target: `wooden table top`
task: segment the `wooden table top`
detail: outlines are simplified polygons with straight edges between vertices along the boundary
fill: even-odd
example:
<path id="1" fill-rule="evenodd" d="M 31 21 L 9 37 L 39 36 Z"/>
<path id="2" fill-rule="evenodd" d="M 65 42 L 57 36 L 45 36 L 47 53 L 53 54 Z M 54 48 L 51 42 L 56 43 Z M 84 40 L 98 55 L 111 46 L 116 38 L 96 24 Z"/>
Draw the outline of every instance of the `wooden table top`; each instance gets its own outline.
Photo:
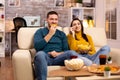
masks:
<path id="1" fill-rule="evenodd" d="M 66 70 L 68 69 L 64 66 L 60 68 L 55 70 L 50 71 L 48 74 L 49 77 L 76 77 L 80 76 L 78 77 L 92 76 L 96 75 L 99 76 L 103 76 L 103 74 L 101 74 L 93 73 L 87 70 L 89 69 L 85 66 L 79 70 L 75 71 Z M 112 74 L 115 75 L 120 75 L 120 71 L 116 74 Z"/>
<path id="2" fill-rule="evenodd" d="M 87 68 L 85 67 L 81 68 L 80 70 L 74 71 L 70 71 L 65 68 L 66 67 L 60 67 L 62 68 L 50 71 L 48 76 L 51 77 L 67 77 L 71 76 L 69 77 L 82 76 L 91 76 L 95 74 L 88 72 Z"/>

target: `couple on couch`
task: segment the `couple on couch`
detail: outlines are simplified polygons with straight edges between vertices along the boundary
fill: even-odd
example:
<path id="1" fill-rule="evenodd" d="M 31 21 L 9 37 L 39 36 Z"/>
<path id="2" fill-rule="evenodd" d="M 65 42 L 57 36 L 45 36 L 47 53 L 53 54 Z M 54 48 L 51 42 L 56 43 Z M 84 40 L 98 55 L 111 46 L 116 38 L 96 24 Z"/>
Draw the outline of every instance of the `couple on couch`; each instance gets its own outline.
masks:
<path id="1" fill-rule="evenodd" d="M 34 48 L 35 48 L 37 52 L 34 58 L 35 71 L 36 73 L 37 80 L 46 80 L 47 76 L 47 66 L 54 65 L 59 65 L 63 66 L 64 64 L 64 60 L 72 58 L 70 57 L 72 56 L 76 56 L 84 61 L 84 64 L 87 66 L 94 64 L 99 64 L 99 55 L 102 54 L 108 55 L 110 51 L 110 50 L 109 46 L 104 46 L 96 52 L 93 41 L 92 40 L 91 36 L 85 34 L 84 31 L 82 23 L 78 18 L 73 19 L 70 26 L 70 32 L 66 38 L 66 36 L 64 32 L 60 31 L 56 28 L 58 23 L 58 13 L 54 11 L 50 11 L 49 13 L 48 11 L 47 17 L 48 27 L 42 28 L 37 30 L 34 36 Z M 79 49 L 79 45 L 82 45 L 80 44 L 84 45 L 89 46 L 89 49 L 84 51 Z"/>

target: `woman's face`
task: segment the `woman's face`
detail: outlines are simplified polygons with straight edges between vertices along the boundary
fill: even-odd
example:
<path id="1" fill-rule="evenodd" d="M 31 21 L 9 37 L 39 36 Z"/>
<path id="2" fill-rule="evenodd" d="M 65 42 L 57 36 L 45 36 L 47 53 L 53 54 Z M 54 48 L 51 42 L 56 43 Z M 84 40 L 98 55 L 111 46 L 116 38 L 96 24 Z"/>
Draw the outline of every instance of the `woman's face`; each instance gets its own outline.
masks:
<path id="1" fill-rule="evenodd" d="M 72 27 L 73 27 L 75 32 L 79 32 L 81 29 L 81 24 L 79 20 L 75 20 L 74 22 L 73 20 Z"/>

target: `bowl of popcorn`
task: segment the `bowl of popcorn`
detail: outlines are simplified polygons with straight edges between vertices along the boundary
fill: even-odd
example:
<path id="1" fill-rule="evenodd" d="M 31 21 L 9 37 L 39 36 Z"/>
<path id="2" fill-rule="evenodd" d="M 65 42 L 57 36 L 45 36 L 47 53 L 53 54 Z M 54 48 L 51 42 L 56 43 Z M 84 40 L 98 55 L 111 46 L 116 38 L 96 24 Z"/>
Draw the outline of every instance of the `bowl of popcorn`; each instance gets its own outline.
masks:
<path id="1" fill-rule="evenodd" d="M 82 51 L 86 50 L 88 51 L 89 49 L 90 51 L 91 46 L 89 45 L 80 44 L 79 46 L 78 44 L 78 49 L 80 50 L 84 50 Z"/>
<path id="2" fill-rule="evenodd" d="M 69 70 L 75 70 L 73 71 L 80 70 L 84 65 L 84 63 L 82 59 L 80 59 L 76 58 L 78 59 L 74 59 L 66 60 L 64 61 L 65 65 L 65 67 Z"/>

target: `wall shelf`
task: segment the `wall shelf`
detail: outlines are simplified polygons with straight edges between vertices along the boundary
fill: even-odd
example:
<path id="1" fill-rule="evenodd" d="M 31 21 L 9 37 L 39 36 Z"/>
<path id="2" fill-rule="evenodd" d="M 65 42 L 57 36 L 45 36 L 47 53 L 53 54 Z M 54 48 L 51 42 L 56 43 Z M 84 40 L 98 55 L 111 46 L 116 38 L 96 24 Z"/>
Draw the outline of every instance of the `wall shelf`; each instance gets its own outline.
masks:
<path id="1" fill-rule="evenodd" d="M 0 42 L 0 57 L 5 57 L 5 6 L 4 5 L 2 6 L 0 6 L 0 37 L 2 37 L 2 40 Z M 3 5 L 4 3 L 5 0 L 0 1 L 2 2 Z"/>
<path id="2" fill-rule="evenodd" d="M 70 22 L 73 20 L 71 19 L 78 18 L 83 21 L 85 20 L 89 20 L 90 19 L 94 21 L 93 27 L 95 27 L 95 8 L 93 7 L 71 7 L 70 10 Z M 84 27 L 86 27 L 85 25 Z"/>

